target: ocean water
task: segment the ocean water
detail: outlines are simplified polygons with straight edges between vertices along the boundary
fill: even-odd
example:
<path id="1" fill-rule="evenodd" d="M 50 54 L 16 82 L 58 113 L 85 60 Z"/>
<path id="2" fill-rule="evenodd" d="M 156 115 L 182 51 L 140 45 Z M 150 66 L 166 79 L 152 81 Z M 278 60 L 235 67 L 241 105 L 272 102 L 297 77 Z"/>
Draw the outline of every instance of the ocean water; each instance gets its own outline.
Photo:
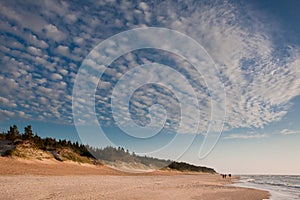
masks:
<path id="1" fill-rule="evenodd" d="M 240 175 L 241 179 L 233 185 L 238 186 L 239 186 L 251 188 L 261 189 L 269 191 L 271 195 L 270 199 L 273 200 L 300 200 L 300 176 L 286 175 Z"/>

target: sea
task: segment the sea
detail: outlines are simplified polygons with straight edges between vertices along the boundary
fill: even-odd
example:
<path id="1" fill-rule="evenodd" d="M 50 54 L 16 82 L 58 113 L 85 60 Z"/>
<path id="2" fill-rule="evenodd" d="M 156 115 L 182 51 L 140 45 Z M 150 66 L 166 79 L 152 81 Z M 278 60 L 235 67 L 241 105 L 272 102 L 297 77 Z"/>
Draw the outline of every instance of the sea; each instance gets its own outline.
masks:
<path id="1" fill-rule="evenodd" d="M 240 175 L 241 179 L 237 182 L 232 185 L 243 187 L 259 189 L 265 190 L 269 191 L 271 195 L 270 199 L 273 200 L 300 200 L 300 175 Z"/>

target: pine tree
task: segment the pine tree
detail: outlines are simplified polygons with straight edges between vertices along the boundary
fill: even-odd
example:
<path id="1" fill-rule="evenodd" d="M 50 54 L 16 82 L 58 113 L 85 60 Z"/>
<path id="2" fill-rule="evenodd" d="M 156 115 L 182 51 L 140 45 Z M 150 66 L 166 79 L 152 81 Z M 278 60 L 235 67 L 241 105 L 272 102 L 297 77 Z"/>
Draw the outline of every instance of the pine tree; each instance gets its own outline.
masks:
<path id="1" fill-rule="evenodd" d="M 28 125 L 28 126 L 24 128 L 24 135 L 26 140 L 30 140 L 33 136 L 32 128 L 31 125 Z"/>
<path id="2" fill-rule="evenodd" d="M 10 125 L 10 129 L 7 134 L 7 139 L 9 140 L 13 140 L 20 136 L 20 134 L 17 126 L 15 125 L 11 126 Z"/>

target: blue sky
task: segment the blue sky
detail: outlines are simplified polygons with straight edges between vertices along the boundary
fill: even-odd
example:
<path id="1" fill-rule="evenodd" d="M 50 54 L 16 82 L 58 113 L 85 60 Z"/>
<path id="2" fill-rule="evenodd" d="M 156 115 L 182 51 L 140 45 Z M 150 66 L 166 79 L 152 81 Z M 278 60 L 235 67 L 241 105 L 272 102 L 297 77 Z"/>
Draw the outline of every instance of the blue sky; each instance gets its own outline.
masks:
<path id="1" fill-rule="evenodd" d="M 168 150 L 157 152 L 156 156 L 183 160 L 197 164 L 210 165 L 223 172 L 250 173 L 281 173 L 300 174 L 300 161 L 295 153 L 300 151 L 299 143 L 300 133 L 299 115 L 300 111 L 300 40 L 299 36 L 300 26 L 299 1 L 267 1 L 169 1 L 165 2 L 145 1 L 73 1 L 28 1 L 24 2 L 10 1 L 0 1 L 0 59 L 0 131 L 6 131 L 11 124 L 17 124 L 21 128 L 32 123 L 34 131 L 43 136 L 72 139 L 103 146 L 111 143 L 126 147 L 136 152 L 145 153 L 156 150 L 164 146 L 176 136 L 178 137 Z M 73 88 L 83 63 L 93 63 L 93 67 L 98 67 L 95 61 L 104 55 L 98 55 L 97 48 L 100 43 L 117 34 L 136 28 L 158 27 L 171 29 L 187 35 L 200 44 L 205 50 L 201 55 L 204 62 L 203 66 L 208 66 L 205 51 L 213 60 L 219 75 L 214 74 L 212 67 L 203 67 L 199 74 L 194 66 L 176 54 L 159 49 L 141 49 L 129 52 L 119 57 L 106 68 L 100 79 L 96 74 L 88 74 L 86 82 L 92 85 L 97 84 L 94 96 L 95 112 L 104 134 L 100 137 L 89 118 L 90 114 L 85 108 L 87 94 L 83 92 L 78 96 L 79 108 L 75 112 L 79 117 L 75 128 L 72 108 Z M 207 140 L 212 140 L 211 146 L 218 137 L 219 128 L 211 118 L 213 112 L 225 120 L 221 136 L 212 152 L 205 159 L 199 159 L 199 150 L 208 129 L 210 130 Z M 153 81 L 168 84 L 146 84 L 136 89 L 130 98 L 129 106 L 120 106 L 122 102 L 114 99 L 114 93 L 121 96 L 149 77 Z M 226 95 L 226 101 L 215 99 L 212 90 L 219 80 L 222 84 L 223 92 L 216 91 L 216 96 Z M 168 38 L 154 39 L 161 36 L 153 34 L 149 36 L 153 45 L 164 44 Z M 125 126 L 133 122 L 140 128 L 152 122 L 150 129 L 136 129 Z M 156 137 L 142 138 L 151 135 L 153 131 L 159 132 L 162 124 L 162 130 Z M 144 66 L 142 71 L 134 71 L 136 66 Z M 193 142 L 188 151 L 184 152 L 189 142 Z M 174 41 L 174 45 L 185 46 L 179 41 Z M 131 133 L 123 134 L 121 126 Z M 190 54 L 196 53 L 191 46 Z M 221 105 L 225 105 L 225 116 Z M 134 37 L 133 42 L 139 39 Z"/>

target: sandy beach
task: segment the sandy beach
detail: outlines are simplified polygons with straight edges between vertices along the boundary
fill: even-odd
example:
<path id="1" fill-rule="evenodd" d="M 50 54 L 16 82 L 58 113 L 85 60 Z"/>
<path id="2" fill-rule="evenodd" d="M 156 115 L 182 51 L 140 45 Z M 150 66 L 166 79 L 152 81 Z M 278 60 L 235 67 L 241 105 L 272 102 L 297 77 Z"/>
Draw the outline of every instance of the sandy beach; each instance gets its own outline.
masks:
<path id="1" fill-rule="evenodd" d="M 0 158 L 0 195 L 2 199 L 125 199 L 193 199 L 210 200 L 214 199 L 233 200 L 256 200 L 268 198 L 268 192 L 252 189 L 233 187 L 225 185 L 231 183 L 231 179 L 224 179 L 219 175 L 192 173 L 168 172 L 161 171 L 157 172 L 140 174 L 130 174 L 114 170 L 104 166 L 96 166 L 84 164 L 72 163 L 64 163 L 53 160 L 48 160 L 40 161 L 4 158 Z"/>

